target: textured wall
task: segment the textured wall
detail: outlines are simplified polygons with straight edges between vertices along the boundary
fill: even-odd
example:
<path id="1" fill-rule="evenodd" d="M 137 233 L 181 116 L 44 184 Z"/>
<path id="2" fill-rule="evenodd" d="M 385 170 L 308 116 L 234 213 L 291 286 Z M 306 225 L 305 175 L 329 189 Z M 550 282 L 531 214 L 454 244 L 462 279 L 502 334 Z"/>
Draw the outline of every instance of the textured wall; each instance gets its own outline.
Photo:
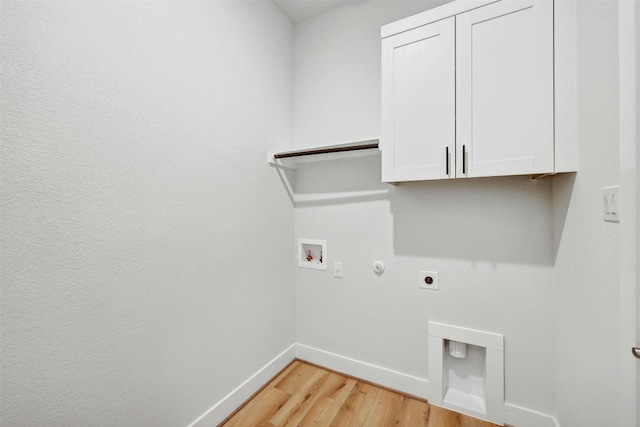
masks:
<path id="1" fill-rule="evenodd" d="M 377 156 L 304 164 L 296 175 L 297 192 L 325 199 L 296 205 L 296 237 L 328 239 L 329 272 L 297 269 L 297 339 L 299 343 L 427 379 L 427 320 L 431 320 L 505 334 L 505 387 L 506 401 L 550 414 L 555 413 L 553 358 L 553 298 L 552 193 L 550 180 L 533 181 L 525 177 L 406 183 L 395 187 L 380 183 L 380 160 Z M 305 145 L 310 140 L 319 145 L 380 134 L 380 26 L 431 7 L 435 2 L 367 2 L 346 6 L 295 26 L 295 57 L 294 144 Z M 437 270 L 441 276 L 439 292 L 418 290 L 418 270 Z M 333 279 L 331 269 L 333 261 L 344 261 L 344 279 Z M 383 276 L 375 276 L 370 267 L 379 258 L 388 267 Z M 340 200 L 336 197 L 345 192 L 362 192 L 361 196 Z M 317 118 L 310 113 L 312 105 L 319 112 Z"/>
<path id="2" fill-rule="evenodd" d="M 578 103 L 579 171 L 575 176 L 558 176 L 553 179 L 555 234 L 557 253 L 554 270 L 556 343 L 555 350 L 557 384 L 558 418 L 563 426 L 577 426 L 594 427 L 606 425 L 619 425 L 615 417 L 618 413 L 619 347 L 619 225 L 602 221 L 602 187 L 619 184 L 618 123 L 618 103 L 617 6 L 615 1 L 578 1 L 578 73 L 577 77 Z"/>
<path id="3" fill-rule="evenodd" d="M 266 150 L 291 141 L 291 25 L 271 2 L 32 2 L 2 2 L 2 83 L 1 292 L 2 324 L 2 426 L 174 426 L 187 425 L 294 341 L 293 210 L 277 175 L 265 162 Z"/>

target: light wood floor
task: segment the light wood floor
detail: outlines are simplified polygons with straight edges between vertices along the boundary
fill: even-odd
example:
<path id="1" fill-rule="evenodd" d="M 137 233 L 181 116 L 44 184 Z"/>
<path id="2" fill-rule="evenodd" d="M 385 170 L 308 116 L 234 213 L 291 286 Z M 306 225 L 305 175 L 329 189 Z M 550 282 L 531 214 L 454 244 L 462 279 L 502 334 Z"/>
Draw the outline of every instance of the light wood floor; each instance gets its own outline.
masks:
<path id="1" fill-rule="evenodd" d="M 333 426 L 355 427 L 359 426 L 370 427 L 404 426 L 409 427 L 493 427 L 497 425 L 431 405 L 423 401 L 413 398 L 312 365 L 296 360 L 284 370 L 221 426 L 228 427 Z"/>

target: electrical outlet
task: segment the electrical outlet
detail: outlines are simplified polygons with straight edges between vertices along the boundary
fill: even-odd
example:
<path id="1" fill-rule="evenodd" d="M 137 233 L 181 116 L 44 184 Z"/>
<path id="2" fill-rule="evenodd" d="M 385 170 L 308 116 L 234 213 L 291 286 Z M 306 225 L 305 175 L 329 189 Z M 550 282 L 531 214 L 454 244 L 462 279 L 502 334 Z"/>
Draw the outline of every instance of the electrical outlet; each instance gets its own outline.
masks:
<path id="1" fill-rule="evenodd" d="M 438 290 L 439 288 L 438 272 L 430 271 L 425 271 L 419 270 L 419 285 L 420 289 Z"/>
<path id="2" fill-rule="evenodd" d="M 341 262 L 334 262 L 333 267 L 334 265 L 334 278 L 343 278 L 343 263 Z"/>

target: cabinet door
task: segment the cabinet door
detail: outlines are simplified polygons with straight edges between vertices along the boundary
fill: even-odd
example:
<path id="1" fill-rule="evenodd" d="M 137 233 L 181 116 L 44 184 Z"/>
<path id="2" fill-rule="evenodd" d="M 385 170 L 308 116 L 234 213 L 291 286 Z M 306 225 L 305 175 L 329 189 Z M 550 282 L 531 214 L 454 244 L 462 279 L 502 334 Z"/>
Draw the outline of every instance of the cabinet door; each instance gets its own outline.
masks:
<path id="1" fill-rule="evenodd" d="M 452 17 L 382 40 L 382 181 L 392 182 L 451 178 L 455 177 L 454 164 L 455 152 L 455 18 Z"/>
<path id="2" fill-rule="evenodd" d="M 554 171 L 553 98 L 553 3 L 549 0 L 504 0 L 456 16 L 457 106 L 457 177 L 469 177 L 546 173 Z"/>

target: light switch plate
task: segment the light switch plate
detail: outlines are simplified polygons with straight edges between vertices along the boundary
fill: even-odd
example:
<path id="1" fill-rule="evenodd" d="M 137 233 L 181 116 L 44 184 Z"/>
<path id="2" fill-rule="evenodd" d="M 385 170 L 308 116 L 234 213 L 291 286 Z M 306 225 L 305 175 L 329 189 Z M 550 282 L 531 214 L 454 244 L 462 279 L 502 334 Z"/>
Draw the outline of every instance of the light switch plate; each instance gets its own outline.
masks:
<path id="1" fill-rule="evenodd" d="M 613 186 L 609 187 L 603 187 L 603 217 L 604 221 L 611 222 L 620 222 L 619 215 L 620 217 L 619 206 L 619 186 Z"/>
<path id="2" fill-rule="evenodd" d="M 438 290 L 439 288 L 438 272 L 431 271 L 427 271 L 419 270 L 419 285 L 420 289 Z"/>

